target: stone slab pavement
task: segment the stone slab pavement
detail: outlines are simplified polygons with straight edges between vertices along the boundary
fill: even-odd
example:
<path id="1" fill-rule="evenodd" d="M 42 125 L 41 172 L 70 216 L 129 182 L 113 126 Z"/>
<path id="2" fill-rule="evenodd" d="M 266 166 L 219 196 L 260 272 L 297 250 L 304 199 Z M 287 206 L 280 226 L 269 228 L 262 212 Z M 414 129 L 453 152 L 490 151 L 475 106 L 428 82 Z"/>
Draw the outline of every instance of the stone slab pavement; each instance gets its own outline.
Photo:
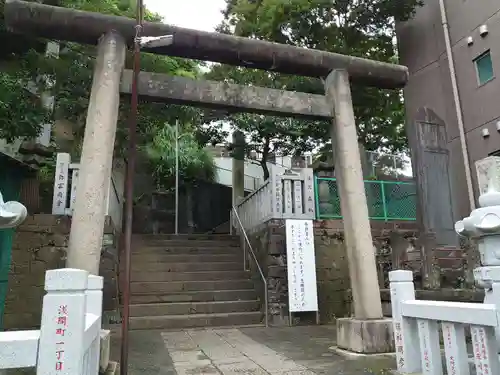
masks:
<path id="1" fill-rule="evenodd" d="M 184 330 L 176 331 L 130 331 L 129 375 L 149 374 L 154 375 L 237 375 L 251 374 L 260 375 L 300 375 L 329 374 L 350 375 L 373 374 L 379 375 L 388 373 L 395 368 L 395 359 L 391 356 L 363 357 L 347 358 L 336 353 L 332 348 L 335 344 L 335 326 L 317 326 L 302 327 L 270 328 L 258 327 Z M 112 337 L 112 360 L 119 361 L 120 351 L 120 337 Z"/>

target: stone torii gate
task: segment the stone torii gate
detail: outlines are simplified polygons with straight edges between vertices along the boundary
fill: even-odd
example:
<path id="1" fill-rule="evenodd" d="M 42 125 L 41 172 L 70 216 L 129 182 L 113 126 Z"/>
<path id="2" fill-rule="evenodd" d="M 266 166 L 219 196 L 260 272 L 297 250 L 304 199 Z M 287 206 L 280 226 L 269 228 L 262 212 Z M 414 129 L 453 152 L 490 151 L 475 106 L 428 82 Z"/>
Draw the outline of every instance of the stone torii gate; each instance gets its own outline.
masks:
<path id="1" fill-rule="evenodd" d="M 209 61 L 298 75 L 325 78 L 325 96 L 319 95 L 182 78 L 150 73 L 141 73 L 139 80 L 139 95 L 169 102 L 212 107 L 234 108 L 242 111 L 299 117 L 332 119 L 331 133 L 339 187 L 354 304 L 354 318 L 338 319 L 338 347 L 358 352 L 383 352 L 389 349 L 390 323 L 383 319 L 373 246 L 365 192 L 349 81 L 387 89 L 402 88 L 407 81 L 408 72 L 406 67 L 343 55 L 215 33 L 202 32 L 155 23 L 144 23 L 143 35 L 152 36 L 173 35 L 172 45 L 163 47 L 142 49 L 147 52 Z M 131 72 L 123 70 L 127 44 L 132 45 L 135 34 L 135 20 L 15 0 L 6 0 L 4 13 L 7 27 L 14 32 L 27 33 L 46 38 L 98 45 L 98 50 L 86 126 L 81 162 L 80 178 L 71 231 L 68 266 L 85 269 L 97 275 L 104 222 L 105 183 L 110 175 L 120 92 L 130 92 L 132 77 Z"/>

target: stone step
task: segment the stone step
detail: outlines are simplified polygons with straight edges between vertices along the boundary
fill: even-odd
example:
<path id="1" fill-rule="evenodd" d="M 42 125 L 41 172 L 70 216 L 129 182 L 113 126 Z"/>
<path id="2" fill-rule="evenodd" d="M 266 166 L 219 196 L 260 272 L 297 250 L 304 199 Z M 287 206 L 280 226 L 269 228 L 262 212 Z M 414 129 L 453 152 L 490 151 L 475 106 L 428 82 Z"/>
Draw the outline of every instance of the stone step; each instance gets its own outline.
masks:
<path id="1" fill-rule="evenodd" d="M 130 305 L 130 316 L 133 317 L 160 316 L 168 315 L 211 314 L 217 313 L 250 312 L 259 311 L 260 307 L 260 301 L 256 300 L 243 301 L 221 301 L 199 302 L 164 303 Z"/>
<path id="2" fill-rule="evenodd" d="M 237 235 L 231 235 L 221 233 L 223 234 L 177 234 L 179 235 L 171 234 L 148 234 L 134 235 L 132 240 L 181 240 L 185 241 L 190 240 L 196 241 L 197 240 L 205 240 L 230 241 L 238 241 L 240 237 Z"/>
<path id="3" fill-rule="evenodd" d="M 236 290 L 253 289 L 253 281 L 246 279 L 248 280 L 229 280 L 207 281 L 185 281 L 163 282 L 132 282 L 130 285 L 130 291 L 132 295 L 157 294 L 176 293 L 183 292 L 198 291 L 221 290 Z"/>
<path id="4" fill-rule="evenodd" d="M 156 271 L 171 272 L 186 272 L 209 271 L 239 271 L 244 269 L 242 263 L 234 262 L 215 262 L 193 263 L 189 262 L 187 263 L 132 263 L 132 271 L 137 272 L 152 272 Z"/>
<path id="5" fill-rule="evenodd" d="M 132 255 L 144 255 L 148 254 L 155 255 L 161 255 L 165 254 L 180 255 L 184 254 L 188 255 L 193 254 L 222 254 L 241 254 L 242 250 L 238 247 L 211 247 L 193 246 L 191 243 L 191 246 L 180 246 L 182 247 L 169 246 L 167 247 L 162 245 L 156 246 L 132 246 Z"/>
<path id="6" fill-rule="evenodd" d="M 211 248 L 218 247 L 240 247 L 240 241 L 231 241 L 209 240 L 169 240 L 153 239 L 149 239 L 145 241 L 137 241 L 133 243 L 133 246 L 153 246 L 176 247 L 207 247 Z"/>
<path id="7" fill-rule="evenodd" d="M 207 314 L 181 315 L 159 316 L 133 317 L 130 318 L 130 330 L 161 329 L 173 329 L 188 328 L 222 326 L 233 326 L 258 324 L 262 322 L 262 316 L 261 312 L 239 312 L 235 313 Z"/>
<path id="8" fill-rule="evenodd" d="M 255 300 L 257 298 L 255 290 L 251 289 L 245 289 L 243 290 L 222 290 L 196 291 L 176 293 L 162 294 L 131 295 L 130 297 L 131 305 L 138 304 L 158 303 L 177 302 L 198 302 L 221 301 Z"/>
<path id="9" fill-rule="evenodd" d="M 132 264 L 145 263 L 151 262 L 166 263 L 178 263 L 201 262 L 235 262 L 242 261 L 242 255 L 238 254 L 132 254 Z"/>
<path id="10" fill-rule="evenodd" d="M 250 273 L 243 271 L 210 271 L 188 272 L 142 271 L 133 271 L 131 274 L 131 281 L 135 282 L 174 281 L 201 281 L 224 280 L 231 280 L 246 279 L 250 278 Z"/>

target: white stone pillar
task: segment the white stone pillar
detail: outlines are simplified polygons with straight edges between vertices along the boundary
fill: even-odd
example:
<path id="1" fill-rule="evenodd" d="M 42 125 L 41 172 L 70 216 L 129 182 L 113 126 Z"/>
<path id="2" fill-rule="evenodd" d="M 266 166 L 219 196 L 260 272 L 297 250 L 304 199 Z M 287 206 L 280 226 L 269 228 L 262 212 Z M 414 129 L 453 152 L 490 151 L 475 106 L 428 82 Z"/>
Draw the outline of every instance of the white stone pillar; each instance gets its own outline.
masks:
<path id="1" fill-rule="evenodd" d="M 114 145 L 119 106 L 119 90 L 122 71 L 124 67 L 126 48 L 125 40 L 115 32 L 109 32 L 101 37 L 98 44 L 97 55 L 86 123 L 82 152 L 80 162 L 80 172 L 72 221 L 67 262 L 67 267 L 82 269 L 96 275 L 98 275 L 106 211 L 106 196 L 111 174 Z"/>
<path id="2" fill-rule="evenodd" d="M 379 319 L 383 317 L 377 274 L 375 255 L 372 238 L 367 205 L 356 126 L 353 109 L 348 73 L 343 70 L 335 70 L 330 73 L 326 80 L 325 87 L 327 100 L 332 104 L 332 141 L 335 164 L 335 172 L 339 189 L 344 227 L 345 239 L 348 255 L 350 277 L 354 306 L 354 318 L 359 319 Z"/>

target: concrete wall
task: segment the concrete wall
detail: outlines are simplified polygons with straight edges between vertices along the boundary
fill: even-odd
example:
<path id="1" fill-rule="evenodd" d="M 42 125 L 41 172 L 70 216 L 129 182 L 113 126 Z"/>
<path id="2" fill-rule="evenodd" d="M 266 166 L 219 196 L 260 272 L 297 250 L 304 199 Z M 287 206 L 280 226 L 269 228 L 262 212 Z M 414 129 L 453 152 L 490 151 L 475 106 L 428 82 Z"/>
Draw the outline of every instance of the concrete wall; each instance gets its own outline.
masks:
<path id="1" fill-rule="evenodd" d="M 17 229 L 14 235 L 11 266 L 10 268 L 3 324 L 3 329 L 27 329 L 39 327 L 41 316 L 42 299 L 45 293 L 44 288 L 45 270 L 65 267 L 66 253 L 69 238 L 70 218 L 66 217 L 40 214 L 31 216 Z M 104 249 L 101 261 L 100 274 L 105 277 L 104 292 L 104 311 L 114 310 L 117 305 L 116 295 L 117 287 L 116 283 L 117 277 L 117 255 L 111 246 Z M 105 233 L 112 236 L 113 230 L 108 216 Z"/>
<path id="2" fill-rule="evenodd" d="M 245 160 L 245 190 L 250 191 L 254 191 L 264 183 L 262 167 L 255 161 Z M 217 167 L 217 182 L 227 186 L 232 186 L 232 157 L 216 156 L 214 160 Z M 289 157 L 279 157 L 276 164 L 268 162 L 267 165 L 271 173 L 272 170 L 283 173 L 292 167 L 291 158 Z M 286 164 L 279 164 L 284 163 Z"/>
<path id="3" fill-rule="evenodd" d="M 323 221 L 315 221 L 314 226 L 317 281 L 320 319 L 322 323 L 328 323 L 334 321 L 338 317 L 350 316 L 352 312 L 349 273 L 346 250 L 344 242 L 342 220 L 325 220 Z M 286 235 L 283 220 L 273 220 L 262 225 L 250 235 L 252 246 L 267 278 L 268 288 L 270 323 L 274 325 L 288 325 L 288 298 L 286 266 Z M 378 237 L 387 236 L 392 232 L 403 233 L 407 231 L 415 232 L 415 224 L 398 223 L 404 228 L 399 228 L 397 223 L 372 222 L 372 231 L 374 238 L 374 251 L 377 251 L 379 241 Z M 295 319 L 294 324 L 303 323 L 313 323 L 315 319 L 315 313 L 294 314 Z M 256 286 L 261 287 L 262 283 L 255 267 L 252 267 L 253 273 Z M 398 245 L 407 248 L 408 244 Z M 263 292 L 261 288 L 261 296 Z"/>
<path id="4" fill-rule="evenodd" d="M 500 118 L 500 107 L 497 102 L 497 97 L 500 90 L 500 81 L 496 78 L 479 87 L 476 69 L 473 60 L 489 49 L 491 54 L 495 74 L 500 74 L 500 3 L 496 0 L 485 0 L 480 3 L 470 1 L 445 0 L 450 30 L 450 35 L 463 114 L 466 136 L 471 164 L 493 152 L 500 150 L 500 133 L 496 129 L 496 123 Z M 414 19 L 397 26 L 398 44 L 401 63 L 409 67 L 410 79 L 404 91 L 408 123 L 411 127 L 411 122 L 420 107 L 429 107 L 446 122 L 447 140 L 450 153 L 450 168 L 455 220 L 469 214 L 464 170 L 450 76 L 445 49 L 444 34 L 441 22 L 438 0 L 424 0 L 425 5 L 418 9 Z M 479 36 L 479 26 L 487 24 L 489 32 L 486 37 Z M 483 138 L 480 132 L 487 128 L 490 133 L 490 138 Z M 476 196 L 477 200 L 476 171 L 472 171 Z M 469 46 L 467 39 L 470 35 L 475 43 Z"/>

